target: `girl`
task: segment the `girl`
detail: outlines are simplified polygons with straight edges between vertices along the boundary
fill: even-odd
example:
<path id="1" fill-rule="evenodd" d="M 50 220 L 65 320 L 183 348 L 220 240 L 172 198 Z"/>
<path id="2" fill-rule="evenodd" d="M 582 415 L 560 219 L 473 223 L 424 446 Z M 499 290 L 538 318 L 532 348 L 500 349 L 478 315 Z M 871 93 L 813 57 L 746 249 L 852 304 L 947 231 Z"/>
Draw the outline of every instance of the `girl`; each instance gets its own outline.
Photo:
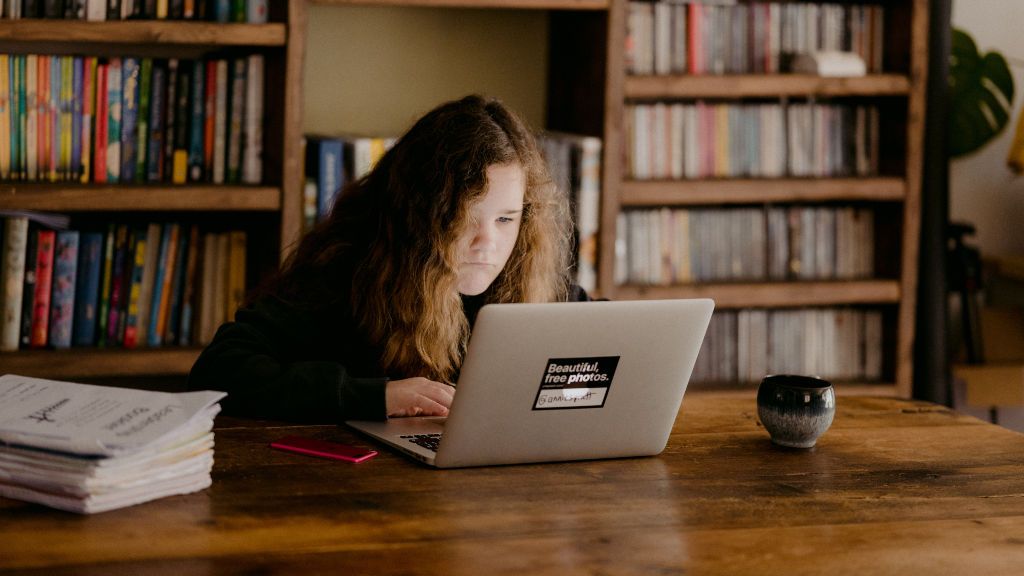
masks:
<path id="1" fill-rule="evenodd" d="M 189 388 L 228 391 L 223 407 L 228 414 L 308 422 L 338 422 L 348 419 L 382 419 L 387 416 L 446 415 L 454 393 L 453 388 L 476 314 L 484 304 L 494 302 L 539 302 L 590 299 L 580 288 L 571 285 L 568 277 L 571 231 L 566 193 L 553 187 L 535 143 L 524 123 L 497 100 L 471 96 L 441 105 L 421 118 L 379 161 L 373 170 L 341 193 L 330 215 L 307 234 L 262 295 L 237 311 L 235 321 L 224 324 L 196 362 L 189 377 Z"/>

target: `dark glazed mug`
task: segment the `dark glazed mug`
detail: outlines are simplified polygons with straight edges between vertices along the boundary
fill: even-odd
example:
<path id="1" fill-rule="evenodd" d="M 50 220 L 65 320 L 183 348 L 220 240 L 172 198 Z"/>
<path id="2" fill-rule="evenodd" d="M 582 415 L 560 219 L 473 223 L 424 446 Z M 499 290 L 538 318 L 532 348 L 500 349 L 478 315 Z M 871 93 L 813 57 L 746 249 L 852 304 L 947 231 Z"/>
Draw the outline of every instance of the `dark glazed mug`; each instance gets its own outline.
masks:
<path id="1" fill-rule="evenodd" d="M 817 440 L 831 425 L 835 411 L 835 393 L 831 382 L 816 377 L 796 375 L 769 375 L 764 378 L 759 386 L 757 400 L 759 418 L 771 437 L 772 442 L 782 446 L 794 448 L 812 448 Z"/>

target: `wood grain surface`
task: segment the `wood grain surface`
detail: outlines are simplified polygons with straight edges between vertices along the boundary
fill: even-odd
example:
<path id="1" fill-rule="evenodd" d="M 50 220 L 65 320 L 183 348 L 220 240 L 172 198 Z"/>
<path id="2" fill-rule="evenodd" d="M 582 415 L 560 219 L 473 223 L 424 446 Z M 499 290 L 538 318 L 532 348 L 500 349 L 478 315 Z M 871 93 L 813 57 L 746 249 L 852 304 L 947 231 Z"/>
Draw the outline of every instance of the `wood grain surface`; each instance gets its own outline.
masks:
<path id="1" fill-rule="evenodd" d="M 285 425 L 219 418 L 213 487 L 196 494 L 169 498 L 87 518 L 0 498 L 0 572 L 7 574 L 731 574 L 1020 574 L 1024 566 L 1024 436 L 941 407 L 903 399 L 840 396 L 833 426 L 810 451 L 775 448 L 757 419 L 754 396 L 690 393 L 665 450 L 659 457 L 437 471 L 383 449 L 377 458 L 355 465 L 270 450 L 269 441 L 293 433 L 346 442 L 371 443 L 342 427 Z"/>

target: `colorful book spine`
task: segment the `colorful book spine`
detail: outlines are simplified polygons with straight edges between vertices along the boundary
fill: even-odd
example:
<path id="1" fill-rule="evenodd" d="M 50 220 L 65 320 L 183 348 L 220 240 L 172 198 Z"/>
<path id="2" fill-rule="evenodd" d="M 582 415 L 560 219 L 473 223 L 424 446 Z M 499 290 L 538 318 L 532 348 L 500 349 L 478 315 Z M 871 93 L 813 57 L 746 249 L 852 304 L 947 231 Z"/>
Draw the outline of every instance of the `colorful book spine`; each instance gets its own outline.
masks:
<path id="1" fill-rule="evenodd" d="M 150 314 L 152 304 L 154 283 L 157 269 L 161 242 L 161 225 L 157 223 L 150 223 L 147 227 L 146 252 L 144 256 L 144 267 L 139 298 L 138 315 L 137 341 L 145 345 L 148 341 Z"/>
<path id="2" fill-rule="evenodd" d="M 81 134 L 81 159 L 80 182 L 87 183 L 91 181 L 94 163 L 92 159 L 93 153 L 94 134 L 97 94 L 95 89 L 98 75 L 97 62 L 96 57 L 84 57 L 83 62 L 83 78 Z"/>
<path id="3" fill-rule="evenodd" d="M 139 343 L 138 337 L 139 319 L 139 307 L 147 247 L 147 232 L 145 228 L 138 228 L 131 232 L 132 239 L 131 244 L 132 261 L 130 277 L 128 285 L 128 299 L 126 309 L 126 317 L 123 344 L 125 348 L 135 348 Z"/>
<path id="4" fill-rule="evenodd" d="M 147 160 L 146 181 L 151 182 L 159 182 L 163 180 L 164 166 L 164 149 L 166 106 L 164 100 L 166 92 L 167 71 L 166 63 L 157 61 L 153 63 L 152 76 L 151 104 L 149 118 L 149 141 L 147 149 Z"/>
<path id="5" fill-rule="evenodd" d="M 138 151 L 138 133 L 140 90 L 140 62 L 138 58 L 127 57 L 122 60 L 122 99 L 120 140 L 121 148 L 120 164 L 121 168 L 120 180 L 127 183 L 134 182 Z"/>
<path id="6" fill-rule="evenodd" d="M 164 98 L 166 114 L 164 124 L 164 140 L 163 179 L 167 181 L 173 181 L 175 140 L 178 119 L 176 114 L 177 98 L 177 89 L 179 70 L 179 59 L 171 58 L 167 62 L 166 94 Z"/>
<path id="7" fill-rule="evenodd" d="M 76 281 L 75 310 L 73 325 L 72 342 L 73 346 L 93 346 L 96 341 L 98 303 L 103 259 L 103 234 L 98 232 L 82 232 L 80 240 L 78 270 L 78 276 Z"/>
<path id="8" fill-rule="evenodd" d="M 122 316 L 124 312 L 126 299 L 124 281 L 126 268 L 130 269 L 130 251 L 127 225 L 118 224 L 114 242 L 113 263 L 110 278 L 110 292 L 107 316 L 107 324 L 106 341 L 108 345 L 115 346 L 123 343 L 123 325 Z"/>
<path id="9" fill-rule="evenodd" d="M 307 136 L 307 155 L 306 164 L 307 176 L 316 180 L 317 188 L 317 215 L 318 219 L 326 218 L 329 214 L 335 198 L 342 186 L 342 167 L 344 150 L 343 143 L 340 139 L 328 137 Z"/>
<path id="10" fill-rule="evenodd" d="M 48 341 L 49 325 L 49 316 L 53 278 L 54 251 L 55 247 L 56 234 L 55 230 L 39 229 L 38 234 L 36 257 L 34 295 L 32 313 L 32 325 L 30 346 L 37 348 L 45 347 Z"/>
<path id="11" fill-rule="evenodd" d="M 149 58 L 143 58 L 140 63 L 138 100 L 137 121 L 135 140 L 137 144 L 135 158 L 135 167 L 134 182 L 141 183 L 146 181 L 150 119 L 150 109 L 153 66 L 153 60 Z"/>
<path id="12" fill-rule="evenodd" d="M 94 158 L 92 165 L 92 178 L 94 182 L 101 183 L 107 182 L 108 175 L 107 162 L 108 136 L 109 124 L 108 119 L 109 115 L 108 96 L 109 98 L 108 79 L 109 63 L 97 63 L 95 87 L 96 94 L 95 105 L 95 125 Z"/>
<path id="13" fill-rule="evenodd" d="M 30 347 L 32 338 L 33 315 L 37 280 L 37 274 L 39 230 L 37 225 L 29 223 L 28 236 L 25 250 L 26 254 L 24 280 L 22 294 L 21 325 L 19 329 L 19 347 L 24 348 Z"/>
<path id="14" fill-rule="evenodd" d="M 44 125 L 40 123 L 39 73 L 40 59 L 37 55 L 30 54 L 25 57 L 25 72 L 24 81 L 26 121 L 24 127 L 24 139 L 22 143 L 26 161 L 25 166 L 26 171 L 25 178 L 30 181 L 38 180 L 38 165 L 40 141 L 40 133 L 45 134 Z"/>
<path id="15" fill-rule="evenodd" d="M 66 179 L 80 180 L 82 172 L 83 132 L 84 107 L 85 91 L 85 59 L 79 57 L 69 58 L 72 69 L 72 87 L 69 95 L 71 108 L 70 113 L 70 122 L 71 126 L 70 135 L 70 162 Z"/>
<path id="16" fill-rule="evenodd" d="M 22 302 L 25 278 L 26 254 L 29 230 L 27 217 L 9 217 L 4 220 L 2 254 L 0 262 L 0 301 L 2 305 L 0 320 L 0 351 L 12 351 L 18 349 L 21 324 Z"/>
<path id="17" fill-rule="evenodd" d="M 204 181 L 204 139 L 205 81 L 206 77 L 204 61 L 196 59 L 192 63 L 190 108 L 190 117 L 188 157 L 188 181 L 199 182 Z"/>
<path id="18" fill-rule="evenodd" d="M 12 114 L 11 65 L 11 57 L 6 54 L 0 54 L 0 179 L 7 180 L 11 178 L 11 120 Z"/>
<path id="19" fill-rule="evenodd" d="M 48 339 L 50 346 L 58 349 L 69 348 L 72 342 L 72 333 L 74 314 L 74 303 L 76 288 L 80 233 L 75 230 L 62 230 L 57 232 L 54 252 L 53 275 Z"/>
<path id="20" fill-rule="evenodd" d="M 123 119 L 125 106 L 124 97 L 124 67 L 127 59 L 123 60 L 115 58 L 108 62 L 108 91 L 107 138 L 108 142 L 106 159 L 107 173 L 107 182 L 116 183 L 122 180 L 122 160 L 123 154 L 122 147 Z M 134 89 L 131 92 L 134 99 Z"/>
<path id="21" fill-rule="evenodd" d="M 181 302 L 181 308 L 180 323 L 178 331 L 178 345 L 187 347 L 193 343 L 193 318 L 196 307 L 196 298 L 199 293 L 197 286 L 198 263 L 200 251 L 200 237 L 198 225 L 192 224 L 189 229 L 188 248 L 185 266 L 185 277 Z"/>
<path id="22" fill-rule="evenodd" d="M 187 181 L 188 173 L 188 154 L 189 136 L 188 131 L 190 123 L 189 104 L 191 93 L 191 81 L 192 67 L 185 61 L 181 61 L 179 65 L 176 90 L 175 115 L 174 148 L 172 170 L 172 182 L 176 184 L 183 184 Z"/>
<path id="23" fill-rule="evenodd" d="M 102 264 L 102 271 L 99 295 L 97 337 L 99 347 L 108 346 L 108 331 L 111 289 L 113 284 L 113 265 L 116 241 L 117 225 L 112 223 L 108 227 L 105 237 Z M 114 341 L 109 343 L 113 345 Z"/>
<path id="24" fill-rule="evenodd" d="M 212 178 L 214 171 L 215 130 L 216 124 L 218 79 L 217 68 L 217 61 L 208 59 L 205 63 L 206 71 L 204 117 L 204 173 L 208 180 Z"/>
<path id="25" fill-rule="evenodd" d="M 173 277 L 170 288 L 168 311 L 167 319 L 165 324 L 163 342 L 173 344 L 178 341 L 178 330 L 180 326 L 181 310 L 181 302 L 183 294 L 183 286 L 186 276 L 189 234 L 184 229 L 179 229 L 175 259 L 173 266 Z"/>
<path id="26" fill-rule="evenodd" d="M 176 224 L 169 223 L 164 225 L 161 240 L 160 251 L 156 275 L 154 279 L 153 296 L 151 307 L 148 337 L 148 346 L 157 347 L 163 343 L 163 332 L 169 296 L 171 277 L 172 271 L 168 270 L 174 261 L 174 252 L 177 246 L 177 232 L 178 228 Z"/>

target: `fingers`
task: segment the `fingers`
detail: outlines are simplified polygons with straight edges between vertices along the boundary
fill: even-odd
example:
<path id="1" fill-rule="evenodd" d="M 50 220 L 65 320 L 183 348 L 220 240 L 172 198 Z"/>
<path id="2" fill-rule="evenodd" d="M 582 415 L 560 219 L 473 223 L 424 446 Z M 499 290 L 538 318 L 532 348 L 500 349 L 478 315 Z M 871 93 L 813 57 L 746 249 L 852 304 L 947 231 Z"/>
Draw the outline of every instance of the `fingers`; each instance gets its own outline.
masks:
<path id="1" fill-rule="evenodd" d="M 388 416 L 446 416 L 454 395 L 454 387 L 424 378 L 418 377 L 388 382 L 386 390 L 387 404 Z"/>

